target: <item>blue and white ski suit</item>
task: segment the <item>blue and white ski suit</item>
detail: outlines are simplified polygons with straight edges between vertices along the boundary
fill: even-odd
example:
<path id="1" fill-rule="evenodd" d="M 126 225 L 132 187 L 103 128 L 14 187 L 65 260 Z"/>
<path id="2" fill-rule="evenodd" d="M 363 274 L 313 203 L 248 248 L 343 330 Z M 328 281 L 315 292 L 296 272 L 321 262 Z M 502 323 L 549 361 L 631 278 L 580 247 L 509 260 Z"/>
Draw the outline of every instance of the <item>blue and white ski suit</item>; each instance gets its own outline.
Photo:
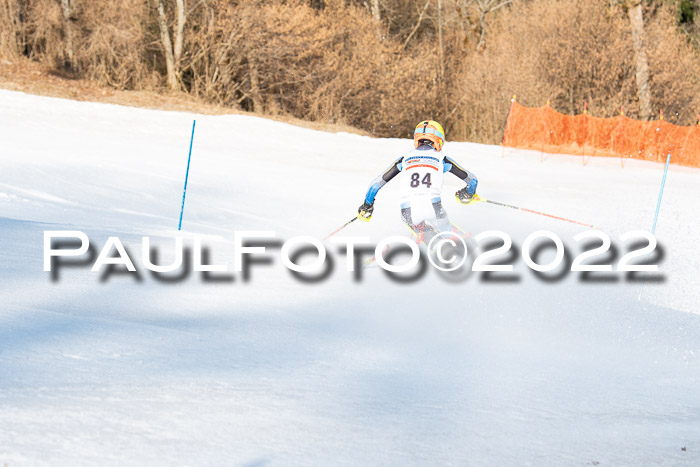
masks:
<path id="1" fill-rule="evenodd" d="M 476 193 L 478 181 L 474 174 L 462 168 L 452 159 L 435 150 L 428 144 L 422 144 L 417 148 L 412 150 L 396 160 L 385 172 L 373 181 L 365 197 L 365 202 L 371 205 L 380 189 L 401 172 L 401 212 L 402 220 L 416 233 L 432 230 L 443 232 L 452 230 L 452 226 L 441 203 L 441 196 L 444 172 L 450 172 L 466 183 L 468 193 L 472 195 Z"/>

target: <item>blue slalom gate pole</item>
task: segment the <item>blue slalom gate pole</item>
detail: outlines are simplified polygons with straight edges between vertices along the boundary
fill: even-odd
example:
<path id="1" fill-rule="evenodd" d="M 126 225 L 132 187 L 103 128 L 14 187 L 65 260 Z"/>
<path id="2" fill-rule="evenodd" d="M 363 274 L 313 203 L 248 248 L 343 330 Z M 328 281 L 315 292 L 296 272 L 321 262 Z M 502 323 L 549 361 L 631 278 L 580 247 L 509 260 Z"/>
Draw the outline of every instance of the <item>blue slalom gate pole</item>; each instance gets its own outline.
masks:
<path id="1" fill-rule="evenodd" d="M 178 231 L 180 231 L 181 227 L 184 210 L 185 201 L 187 185 L 191 157 L 192 151 L 193 140 L 196 122 L 196 120 L 193 120 L 192 132 L 189 150 L 187 168 L 182 200 L 181 211 L 178 227 Z"/>
<path id="2" fill-rule="evenodd" d="M 654 235 L 658 219 L 664 189 L 668 171 L 671 155 L 672 154 L 668 153 L 661 185 L 658 197 L 655 215 L 651 231 L 652 235 Z M 641 283 L 639 293 L 638 300 L 642 299 L 641 298 L 644 282 Z"/>
<path id="3" fill-rule="evenodd" d="M 655 231 L 659 215 L 662 198 L 663 193 L 668 170 L 671 156 L 670 152 L 667 156 L 663 177 L 657 202 L 657 205 L 651 233 L 655 235 Z"/>

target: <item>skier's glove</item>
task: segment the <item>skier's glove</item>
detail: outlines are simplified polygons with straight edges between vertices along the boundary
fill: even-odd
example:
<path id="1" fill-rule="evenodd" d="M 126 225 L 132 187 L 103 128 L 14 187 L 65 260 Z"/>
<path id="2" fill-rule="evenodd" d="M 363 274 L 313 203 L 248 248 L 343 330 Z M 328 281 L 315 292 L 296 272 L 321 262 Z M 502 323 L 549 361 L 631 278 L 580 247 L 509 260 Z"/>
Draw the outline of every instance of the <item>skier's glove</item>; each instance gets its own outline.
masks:
<path id="1" fill-rule="evenodd" d="M 359 220 L 367 222 L 369 222 L 372 216 L 373 210 L 374 209 L 373 204 L 369 204 L 365 201 L 358 209 L 358 216 Z"/>
<path id="2" fill-rule="evenodd" d="M 467 191 L 467 186 L 455 193 L 456 198 L 459 203 L 466 205 L 470 205 L 480 200 L 476 193 L 470 195 Z"/>

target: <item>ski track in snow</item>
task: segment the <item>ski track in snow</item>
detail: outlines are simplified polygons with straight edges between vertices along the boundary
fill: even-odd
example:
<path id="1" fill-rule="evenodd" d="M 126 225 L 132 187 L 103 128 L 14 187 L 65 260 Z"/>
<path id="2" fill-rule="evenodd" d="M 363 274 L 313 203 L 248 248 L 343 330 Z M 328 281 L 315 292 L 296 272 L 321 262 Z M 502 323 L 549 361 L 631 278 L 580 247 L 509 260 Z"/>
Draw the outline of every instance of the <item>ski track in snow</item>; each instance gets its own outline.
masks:
<path id="1" fill-rule="evenodd" d="M 410 141 L 325 133 L 244 115 L 207 116 L 62 100 L 0 90 L 0 424 L 0 465 L 476 465 L 700 465 L 700 299 L 697 200 L 700 196 L 700 170 L 671 166 L 656 234 L 664 249 L 663 282 L 646 285 L 638 302 L 639 284 L 624 281 L 582 282 L 574 273 L 555 283 L 540 280 L 516 259 L 517 282 L 483 282 L 473 275 L 450 282 L 432 270 L 411 285 L 393 282 L 378 268 L 367 269 L 358 283 L 344 271 L 344 257 L 338 254 L 332 276 L 318 285 L 296 282 L 280 264 L 254 266 L 248 283 L 238 275 L 211 284 L 195 273 L 179 282 L 161 282 L 139 267 L 142 235 L 159 245 L 163 263 L 172 259 L 193 117 L 197 120 L 182 236 L 202 235 L 215 263 L 230 263 L 233 230 L 275 230 L 281 240 L 296 235 L 324 236 L 354 215 L 371 180 L 411 145 Z M 444 151 L 479 176 L 479 192 L 487 198 L 600 225 L 619 247 L 620 233 L 651 228 L 663 165 L 593 157 L 584 168 L 579 157 L 551 155 L 540 164 L 538 153 L 490 146 L 448 142 Z M 83 230 L 99 250 L 109 236 L 119 236 L 140 270 L 140 280 L 122 273 L 104 277 L 84 267 L 62 268 L 54 281 L 43 269 L 44 230 Z M 458 206 L 452 195 L 461 182 L 447 175 L 443 200 L 451 219 L 467 231 L 504 230 L 518 248 L 529 233 L 543 229 L 554 231 L 576 252 L 573 236 L 585 228 L 493 205 Z M 407 232 L 398 215 L 398 184 L 390 183 L 380 192 L 371 224 L 354 222 L 342 234 L 378 239 Z"/>

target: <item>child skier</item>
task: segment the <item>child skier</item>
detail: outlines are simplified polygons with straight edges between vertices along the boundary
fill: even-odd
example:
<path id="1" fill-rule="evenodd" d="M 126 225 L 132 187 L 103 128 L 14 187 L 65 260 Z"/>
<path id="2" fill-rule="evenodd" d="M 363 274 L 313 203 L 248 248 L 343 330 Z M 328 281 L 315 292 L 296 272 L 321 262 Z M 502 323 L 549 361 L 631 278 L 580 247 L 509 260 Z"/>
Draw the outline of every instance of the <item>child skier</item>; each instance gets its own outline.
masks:
<path id="1" fill-rule="evenodd" d="M 455 232 L 459 230 L 451 224 L 441 203 L 441 195 L 444 172 L 450 172 L 465 182 L 466 186 L 455 193 L 457 200 L 462 204 L 469 205 L 479 200 L 476 190 L 478 181 L 474 175 L 460 167 L 455 161 L 441 153 L 444 140 L 444 130 L 438 122 L 431 120 L 426 120 L 419 123 L 414 130 L 414 144 L 415 148 L 396 160 L 385 172 L 373 181 L 366 195 L 364 203 L 358 208 L 358 219 L 365 221 L 370 221 L 374 209 L 373 204 L 378 191 L 387 183 L 401 172 L 401 218 L 415 234 L 418 242 L 428 243 L 438 232 Z"/>

